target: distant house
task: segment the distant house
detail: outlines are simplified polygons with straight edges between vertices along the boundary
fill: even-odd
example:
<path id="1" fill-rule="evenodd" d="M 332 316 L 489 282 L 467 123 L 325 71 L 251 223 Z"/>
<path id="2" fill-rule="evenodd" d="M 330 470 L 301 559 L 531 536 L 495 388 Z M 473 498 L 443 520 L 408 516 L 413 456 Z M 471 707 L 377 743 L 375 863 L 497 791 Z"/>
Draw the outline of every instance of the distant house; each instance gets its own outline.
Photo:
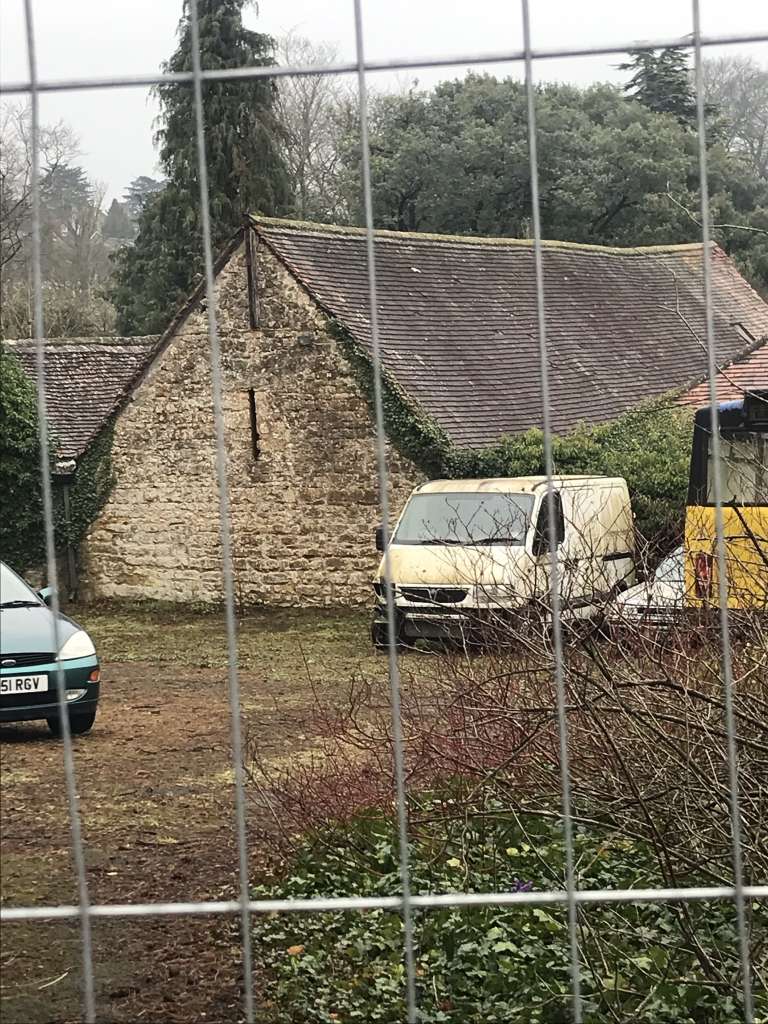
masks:
<path id="1" fill-rule="evenodd" d="M 375 558 L 372 533 L 378 521 L 373 420 L 369 402 L 371 337 L 365 238 L 358 229 L 253 219 L 233 238 L 216 263 L 234 564 L 237 594 L 245 603 L 341 605 L 366 599 Z M 531 243 L 506 239 L 463 238 L 377 232 L 376 249 L 380 332 L 390 417 L 389 470 L 393 509 L 429 470 L 421 448 L 481 449 L 542 423 L 534 267 Z M 103 366 L 63 396 L 51 395 L 52 414 L 66 451 L 75 452 L 80 416 L 67 419 L 62 405 L 74 404 L 90 422 L 78 441 L 100 421 L 113 427 L 112 466 L 116 484 L 82 547 L 82 572 L 92 596 L 215 601 L 221 596 L 219 531 L 207 327 L 203 289 L 199 286 L 162 337 L 153 343 L 116 341 Z M 606 422 L 647 398 L 692 385 L 706 376 L 701 244 L 645 249 L 618 249 L 550 242 L 543 248 L 553 430 L 563 434 L 581 421 Z M 718 247 L 712 247 L 714 315 L 718 365 L 730 364 L 768 331 L 768 308 Z M 89 408 L 107 380 L 111 390 L 99 413 Z M 122 345 L 131 368 L 117 359 Z"/>
<path id="2" fill-rule="evenodd" d="M 743 356 L 721 370 L 716 379 L 716 392 L 719 401 L 734 400 L 759 389 L 768 389 L 768 341 L 764 340 L 750 348 Z M 710 399 L 709 382 L 705 381 L 687 391 L 681 398 L 681 403 L 696 407 L 708 406 Z"/>

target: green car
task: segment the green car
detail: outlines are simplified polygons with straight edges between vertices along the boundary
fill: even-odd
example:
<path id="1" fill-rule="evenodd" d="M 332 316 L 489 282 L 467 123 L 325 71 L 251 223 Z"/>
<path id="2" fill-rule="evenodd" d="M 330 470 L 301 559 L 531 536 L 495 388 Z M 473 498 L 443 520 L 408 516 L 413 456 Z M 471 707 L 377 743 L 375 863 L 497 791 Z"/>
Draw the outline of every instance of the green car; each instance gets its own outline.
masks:
<path id="1" fill-rule="evenodd" d="M 57 688 L 57 650 L 65 687 L 70 726 L 72 734 L 83 734 L 91 729 L 95 721 L 100 687 L 100 669 L 94 645 L 87 633 L 62 613 L 56 617 L 48 605 L 52 591 L 46 590 L 36 593 L 4 563 L 0 562 L 0 723 L 45 719 L 54 735 L 61 735 Z"/>

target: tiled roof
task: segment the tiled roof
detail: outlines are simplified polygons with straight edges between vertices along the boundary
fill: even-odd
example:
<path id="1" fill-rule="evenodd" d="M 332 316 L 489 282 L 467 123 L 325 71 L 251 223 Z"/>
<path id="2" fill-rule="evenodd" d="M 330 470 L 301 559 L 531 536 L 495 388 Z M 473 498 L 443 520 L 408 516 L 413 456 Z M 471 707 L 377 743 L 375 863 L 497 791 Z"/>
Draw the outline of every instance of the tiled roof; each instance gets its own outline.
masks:
<path id="1" fill-rule="evenodd" d="M 533 249 L 529 241 L 376 232 L 375 245 L 381 342 L 384 366 L 411 399 L 419 403 L 459 446 L 479 447 L 542 423 Z M 624 250 L 554 242 L 545 243 L 543 257 L 553 430 L 562 434 L 581 421 L 604 422 L 647 398 L 690 385 L 706 376 L 701 244 Z M 319 303 L 370 353 L 371 343 L 365 236 L 362 231 L 258 218 L 252 222 L 258 234 Z M 768 334 L 768 306 L 750 287 L 721 250 L 712 247 L 712 268 L 717 359 L 722 366 L 733 360 L 754 340 Z"/>
<path id="2" fill-rule="evenodd" d="M 768 389 L 768 343 L 764 343 L 742 359 L 724 368 L 717 378 L 717 395 L 719 401 L 727 401 L 743 397 L 745 393 L 759 389 Z M 700 407 L 706 406 L 710 402 L 709 385 L 707 380 L 690 390 L 680 400 L 684 404 Z"/>
<path id="3" fill-rule="evenodd" d="M 131 387 L 134 379 L 148 361 L 158 338 L 154 336 L 124 338 L 73 338 L 45 340 L 46 393 L 51 429 L 54 436 L 57 456 L 61 459 L 77 459 L 82 455 Z M 25 371 L 36 383 L 36 356 L 34 339 L 3 341 L 18 356 Z"/>

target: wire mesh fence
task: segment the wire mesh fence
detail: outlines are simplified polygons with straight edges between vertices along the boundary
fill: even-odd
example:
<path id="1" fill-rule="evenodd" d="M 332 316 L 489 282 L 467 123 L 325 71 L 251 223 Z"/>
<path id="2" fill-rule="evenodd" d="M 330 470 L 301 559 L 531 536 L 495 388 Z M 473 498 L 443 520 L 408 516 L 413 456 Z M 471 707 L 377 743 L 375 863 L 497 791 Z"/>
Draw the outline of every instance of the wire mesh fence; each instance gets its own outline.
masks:
<path id="1" fill-rule="evenodd" d="M 38 78 L 33 0 L 24 0 L 29 58 L 29 80 L 5 85 L 4 95 L 29 95 L 32 115 L 32 277 L 48 581 L 56 589 L 57 569 L 48 457 L 44 332 L 40 257 L 40 160 L 38 146 L 40 94 L 59 91 L 124 88 L 177 81 L 193 88 L 216 451 L 239 873 L 238 899 L 209 902 L 91 904 L 79 813 L 74 753 L 61 662 L 56 674 L 78 905 L 2 908 L 2 921 L 79 919 L 82 945 L 83 1019 L 94 1023 L 98 1012 L 94 987 L 92 919 L 108 917 L 235 915 L 241 920 L 245 1021 L 255 1021 L 251 914 L 307 914 L 334 910 L 387 910 L 402 915 L 406 1015 L 409 1022 L 419 1021 L 413 923 L 414 910 L 447 906 L 565 906 L 568 915 L 572 1019 L 582 1021 L 578 909 L 592 904 L 733 901 L 736 917 L 743 1021 L 754 1021 L 747 906 L 750 900 L 768 898 L 768 884 L 746 885 L 744 881 L 739 789 L 738 740 L 731 693 L 733 692 L 723 491 L 716 382 L 718 371 L 710 262 L 710 208 L 708 190 L 705 104 L 702 84 L 702 54 L 708 46 L 768 41 L 768 31 L 707 38 L 702 31 L 698 0 L 692 0 L 692 35 L 642 42 L 642 49 L 674 46 L 692 49 L 695 69 L 704 283 L 714 476 L 712 483 L 716 520 L 722 698 L 728 756 L 733 885 L 649 889 L 579 889 L 574 865 L 567 698 L 564 677 L 560 567 L 556 543 L 546 288 L 538 183 L 535 62 L 558 57 L 616 54 L 641 50 L 641 45 L 624 39 L 615 44 L 536 50 L 531 39 L 529 0 L 521 0 L 524 48 L 520 49 L 368 62 L 364 51 L 363 0 L 353 0 L 350 12 L 355 24 L 356 61 L 315 67 L 243 67 L 221 71 L 201 68 L 196 0 L 189 0 L 193 63 L 192 72 L 45 81 Z M 378 71 L 516 62 L 524 66 L 548 519 L 553 646 L 552 682 L 558 726 L 565 888 L 537 891 L 413 894 L 409 866 L 409 824 L 394 604 L 392 589 L 386 590 L 394 780 L 400 858 L 400 895 L 317 899 L 251 899 L 248 863 L 240 695 L 238 681 L 237 622 L 223 404 L 221 352 L 207 182 L 203 89 L 206 82 L 296 75 L 356 75 L 359 109 L 363 207 L 365 219 L 379 503 L 385 531 L 383 577 L 388 578 L 387 525 L 390 522 L 366 76 Z"/>

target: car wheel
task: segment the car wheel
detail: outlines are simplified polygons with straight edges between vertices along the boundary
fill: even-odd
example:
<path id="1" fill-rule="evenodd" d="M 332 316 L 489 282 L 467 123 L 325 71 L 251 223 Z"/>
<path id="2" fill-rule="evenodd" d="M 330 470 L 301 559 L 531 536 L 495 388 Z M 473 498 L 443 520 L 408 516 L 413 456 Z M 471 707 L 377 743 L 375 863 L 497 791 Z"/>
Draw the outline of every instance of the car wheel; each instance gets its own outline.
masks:
<path id="1" fill-rule="evenodd" d="M 90 731 L 94 724 L 96 716 L 96 708 L 91 711 L 77 714 L 69 713 L 70 731 L 72 735 L 81 735 Z M 51 732 L 57 737 L 61 737 L 62 733 L 61 726 L 61 722 L 59 716 L 54 716 L 47 719 L 47 723 Z"/>

